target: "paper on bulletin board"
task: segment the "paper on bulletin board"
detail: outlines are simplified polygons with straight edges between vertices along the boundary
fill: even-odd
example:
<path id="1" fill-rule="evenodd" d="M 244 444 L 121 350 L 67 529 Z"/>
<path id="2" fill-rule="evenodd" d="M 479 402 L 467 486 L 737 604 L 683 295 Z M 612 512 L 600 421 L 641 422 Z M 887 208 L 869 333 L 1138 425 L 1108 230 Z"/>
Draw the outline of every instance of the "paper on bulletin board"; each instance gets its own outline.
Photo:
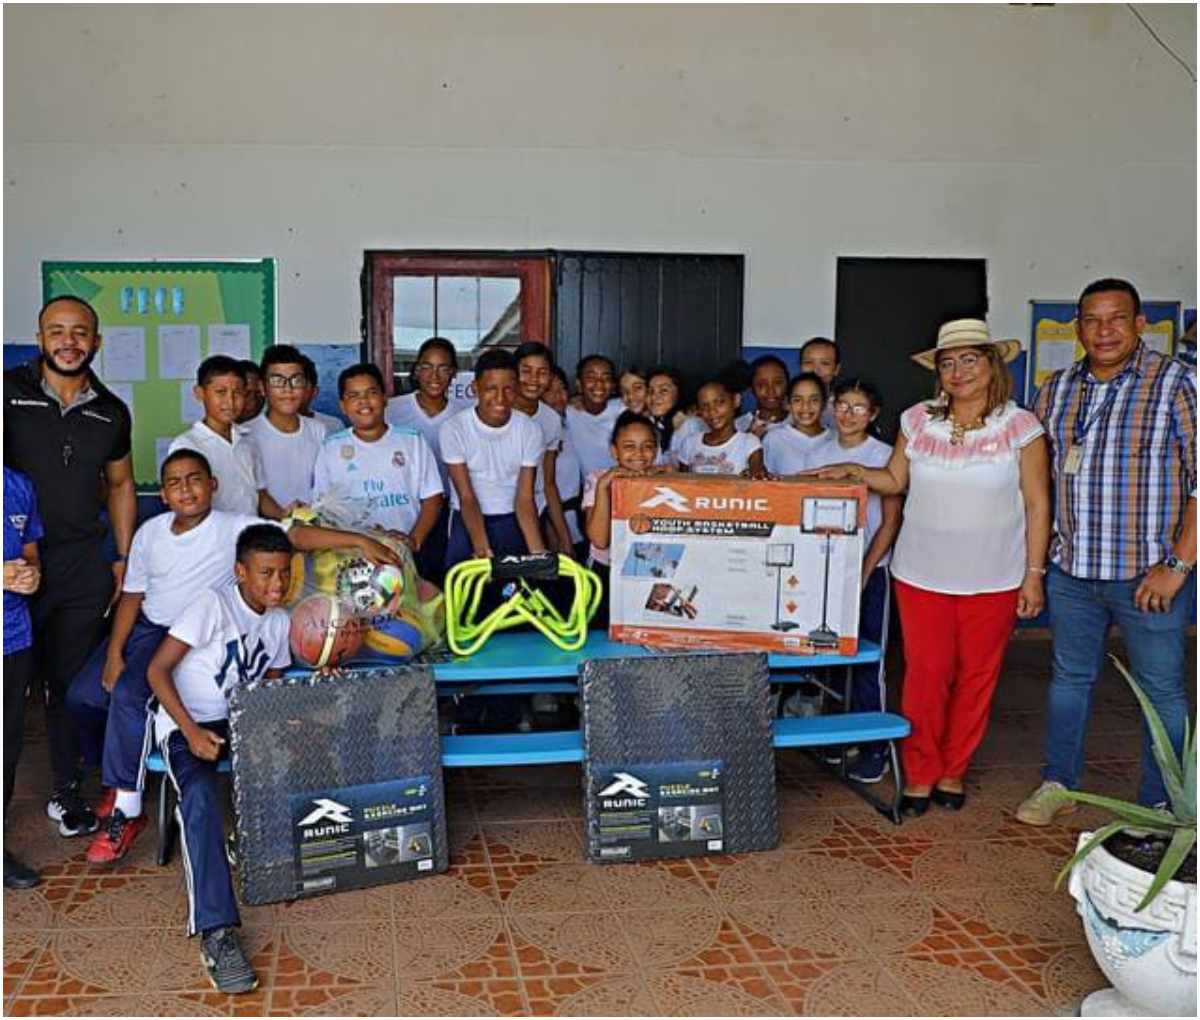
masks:
<path id="1" fill-rule="evenodd" d="M 145 331 L 143 327 L 110 327 L 102 330 L 101 363 L 100 376 L 106 381 L 140 382 L 146 380 L 146 362 Z"/>
<path id="2" fill-rule="evenodd" d="M 1168 356 L 1174 353 L 1182 302 L 1159 302 L 1143 302 L 1142 313 L 1146 320 L 1146 325 L 1141 335 L 1146 346 Z"/>
<path id="3" fill-rule="evenodd" d="M 121 400 L 132 413 L 133 409 L 134 391 L 134 387 L 132 382 L 119 382 L 105 381 L 106 388 Z"/>
<path id="4" fill-rule="evenodd" d="M 194 392 L 194 385 L 189 379 L 179 382 L 180 396 L 180 415 L 183 422 L 190 425 L 204 418 L 205 411 L 203 404 L 196 396 Z"/>
<path id="5" fill-rule="evenodd" d="M 208 347 L 207 356 L 224 355 L 240 360 L 248 360 L 251 356 L 251 333 L 249 324 L 210 325 L 208 332 Z"/>
<path id="6" fill-rule="evenodd" d="M 1067 367 L 1083 356 L 1082 347 L 1078 345 L 1075 330 L 1075 303 L 1071 301 L 1036 300 L 1031 302 L 1031 332 L 1030 349 L 1033 366 L 1033 382 L 1036 389 L 1053 373 Z"/>
<path id="7" fill-rule="evenodd" d="M 185 379 L 193 379 L 201 361 L 200 330 L 198 325 L 187 324 L 158 326 L 159 377 L 164 378 Z"/>

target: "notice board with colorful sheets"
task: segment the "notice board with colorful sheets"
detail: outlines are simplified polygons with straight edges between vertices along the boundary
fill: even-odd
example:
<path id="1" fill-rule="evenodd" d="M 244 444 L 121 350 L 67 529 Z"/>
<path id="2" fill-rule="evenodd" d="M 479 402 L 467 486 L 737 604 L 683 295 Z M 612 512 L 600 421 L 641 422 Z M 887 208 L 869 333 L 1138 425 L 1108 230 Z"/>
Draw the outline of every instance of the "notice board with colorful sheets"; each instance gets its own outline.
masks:
<path id="1" fill-rule="evenodd" d="M 156 491 L 158 467 L 171 440 L 204 415 L 192 391 L 201 360 L 216 353 L 258 362 L 266 346 L 275 342 L 276 302 L 276 269 L 274 259 L 238 261 L 49 261 L 42 264 L 43 299 L 72 295 L 86 299 L 98 312 L 103 342 L 92 367 L 102 381 L 129 406 L 133 416 L 134 477 L 140 490 Z"/>

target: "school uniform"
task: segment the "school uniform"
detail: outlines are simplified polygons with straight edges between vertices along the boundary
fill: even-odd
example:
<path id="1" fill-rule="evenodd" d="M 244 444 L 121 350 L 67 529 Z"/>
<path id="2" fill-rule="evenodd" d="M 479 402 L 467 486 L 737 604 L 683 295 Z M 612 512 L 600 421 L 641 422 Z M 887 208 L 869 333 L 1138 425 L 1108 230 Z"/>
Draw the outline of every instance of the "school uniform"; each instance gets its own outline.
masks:
<path id="1" fill-rule="evenodd" d="M 175 689 L 192 720 L 226 740 L 221 758 L 228 754 L 228 694 L 235 685 L 259 681 L 269 670 L 286 668 L 290 663 L 288 640 L 288 614 L 277 607 L 258 614 L 247 605 L 239 589 L 235 586 L 202 592 L 174 622 L 168 633 L 191 648 L 173 671 Z M 155 737 L 178 795 L 177 817 L 180 825 L 189 904 L 188 935 L 241 924 L 225 854 L 222 807 L 216 789 L 217 762 L 196 758 L 171 716 L 160 706 L 154 718 Z"/>
<path id="2" fill-rule="evenodd" d="M 761 448 L 761 441 L 754 434 L 735 431 L 732 436 L 722 444 L 710 445 L 704 442 L 705 434 L 693 433 L 684 440 L 679 450 L 679 463 L 693 473 L 716 475 L 739 475 L 748 468 L 750 457 Z"/>
<path id="3" fill-rule="evenodd" d="M 525 554 L 528 550 L 515 515 L 515 501 L 519 474 L 523 467 L 538 468 L 544 456 L 543 432 L 529 417 L 514 411 L 505 425 L 497 427 L 486 425 L 473 407 L 451 418 L 441 429 L 441 449 L 445 464 L 465 464 L 482 515 L 491 547 L 495 555 Z M 472 541 L 462 520 L 461 502 L 457 489 L 452 486 L 450 495 L 452 507 L 451 524 L 447 547 L 446 570 L 473 555 Z"/>
<path id="4" fill-rule="evenodd" d="M 230 440 L 225 439 L 200 420 L 170 443 L 169 454 L 185 448 L 204 454 L 219 485 L 212 499 L 213 509 L 237 514 L 256 514 L 258 507 L 258 492 L 261 487 L 256 468 L 253 444 L 242 426 L 233 427 Z"/>
<path id="5" fill-rule="evenodd" d="M 432 452 L 419 432 L 405 427 L 387 426 L 385 433 L 375 441 L 366 441 L 347 428 L 326 437 L 314 467 L 314 497 L 319 497 L 336 487 L 369 507 L 367 524 L 382 529 L 410 533 L 418 520 L 423 500 L 442 494 L 442 484 Z"/>
<path id="6" fill-rule="evenodd" d="M 89 658 L 68 691 L 67 701 L 85 765 L 102 764 L 103 785 L 122 790 L 140 790 L 144 782 L 143 759 L 148 748 L 147 705 L 152 695 L 146 676 L 147 666 L 175 620 L 206 590 L 232 588 L 237 539 L 243 529 L 255 524 L 278 524 L 261 518 L 212 510 L 203 522 L 181 535 L 171 532 L 174 514 L 166 513 L 150 519 L 134 534 L 123 591 L 144 596 L 141 611 L 123 649 L 125 668 L 111 694 L 100 683 L 110 643 L 107 637 Z"/>
<path id="7" fill-rule="evenodd" d="M 474 404 L 448 395 L 446 407 L 437 415 L 429 415 L 418 401 L 416 391 L 390 398 L 385 411 L 385 420 L 392 425 L 416 428 L 426 440 L 436 460 L 444 491 L 449 497 L 452 487 L 447 468 L 441 457 L 440 434 L 442 426 L 453 417 Z M 444 577 L 446 542 L 450 519 L 450 500 L 446 499 L 437 523 L 427 538 L 416 558 L 418 570 L 421 576 L 441 584 Z"/>
<path id="8" fill-rule="evenodd" d="M 276 427 L 265 413 L 244 425 L 245 433 L 252 445 L 257 482 L 284 509 L 294 502 L 309 504 L 313 497 L 313 479 L 316 460 L 328 431 L 322 422 L 297 415 L 298 427 L 295 432 L 287 433 Z"/>
<path id="9" fill-rule="evenodd" d="M 611 452 L 612 433 L 617 419 L 624 410 L 624 405 L 618 400 L 611 400 L 599 414 L 593 414 L 581 408 L 567 407 L 565 428 L 580 461 L 583 478 L 594 471 L 608 469 L 616 464 Z"/>
<path id="10" fill-rule="evenodd" d="M 812 464 L 812 459 L 821 448 L 830 441 L 833 434 L 827 431 L 815 436 L 809 436 L 789 422 L 782 427 L 768 430 L 763 439 L 764 465 L 770 474 L 780 477 L 789 477 L 810 468 Z"/>

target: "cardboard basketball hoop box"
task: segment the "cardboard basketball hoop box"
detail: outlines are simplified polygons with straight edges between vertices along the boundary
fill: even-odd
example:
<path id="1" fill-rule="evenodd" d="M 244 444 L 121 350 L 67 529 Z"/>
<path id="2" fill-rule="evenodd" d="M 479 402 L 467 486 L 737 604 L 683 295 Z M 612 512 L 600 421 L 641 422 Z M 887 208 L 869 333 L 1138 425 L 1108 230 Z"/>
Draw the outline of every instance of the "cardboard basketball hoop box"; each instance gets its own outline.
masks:
<path id="1" fill-rule="evenodd" d="M 792 654 L 856 654 L 858 645 L 858 621 L 867 491 L 862 484 L 791 479 L 760 481 L 737 477 L 680 474 L 615 478 L 613 485 L 610 606 L 610 636 L 614 641 L 655 647 L 774 651 Z"/>

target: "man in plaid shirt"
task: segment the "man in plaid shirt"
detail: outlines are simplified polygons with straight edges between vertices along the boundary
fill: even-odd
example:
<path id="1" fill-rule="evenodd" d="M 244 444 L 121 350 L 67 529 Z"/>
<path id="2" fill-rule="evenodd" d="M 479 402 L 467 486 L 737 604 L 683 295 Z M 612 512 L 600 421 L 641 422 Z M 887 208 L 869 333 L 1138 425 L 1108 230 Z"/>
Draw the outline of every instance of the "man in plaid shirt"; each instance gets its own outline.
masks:
<path id="1" fill-rule="evenodd" d="M 1077 305 L 1076 331 L 1087 357 L 1048 378 L 1035 396 L 1034 411 L 1044 424 L 1050 445 L 1055 514 L 1047 588 L 1053 644 L 1052 676 L 1048 696 L 1043 784 L 1017 808 L 1018 820 L 1044 826 L 1074 806 L 1055 797 L 1058 790 L 1078 788 L 1084 764 L 1084 745 L 1094 686 L 1104 662 L 1108 629 L 1115 622 L 1122 632 L 1132 671 L 1158 712 L 1178 751 L 1189 711 L 1184 684 L 1185 648 L 1192 607 L 1184 589 L 1196 560 L 1196 382 L 1188 367 L 1145 347 L 1139 336 L 1146 325 L 1137 291 L 1127 280 L 1103 279 L 1086 286 Z M 1139 803 L 1154 806 L 1167 800 L 1162 777 L 1152 755 L 1148 731 L 1144 731 Z"/>

